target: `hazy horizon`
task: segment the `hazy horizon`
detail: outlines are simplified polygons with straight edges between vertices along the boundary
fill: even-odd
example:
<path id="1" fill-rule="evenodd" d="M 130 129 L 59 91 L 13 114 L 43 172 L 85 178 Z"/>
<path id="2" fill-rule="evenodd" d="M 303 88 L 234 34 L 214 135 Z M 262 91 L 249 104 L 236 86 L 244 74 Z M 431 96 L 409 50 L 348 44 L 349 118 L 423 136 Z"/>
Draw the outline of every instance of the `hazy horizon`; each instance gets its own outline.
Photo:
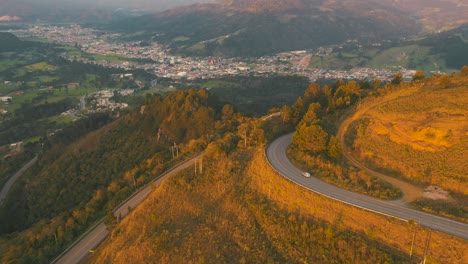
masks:
<path id="1" fill-rule="evenodd" d="M 211 2 L 214 0 L 135 0 L 131 1 L 123 0 L 82 0 L 78 2 L 73 0 L 23 0 L 23 2 L 28 2 L 36 4 L 49 4 L 69 6 L 75 5 L 78 6 L 82 6 L 86 5 L 102 7 L 111 8 L 125 8 L 144 9 L 148 10 L 159 11 L 169 9 L 178 6 L 189 5 L 197 3 L 202 3 Z M 1 6 L 2 1 L 0 1 L 0 10 Z"/>

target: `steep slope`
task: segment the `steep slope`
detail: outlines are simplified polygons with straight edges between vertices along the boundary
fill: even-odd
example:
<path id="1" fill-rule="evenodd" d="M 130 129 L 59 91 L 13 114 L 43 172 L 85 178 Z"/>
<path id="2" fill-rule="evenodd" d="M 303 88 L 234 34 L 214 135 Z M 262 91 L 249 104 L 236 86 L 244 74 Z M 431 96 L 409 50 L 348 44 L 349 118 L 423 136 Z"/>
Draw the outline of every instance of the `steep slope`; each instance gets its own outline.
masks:
<path id="1" fill-rule="evenodd" d="M 354 147 L 362 159 L 394 171 L 398 171 L 407 178 L 428 184 L 435 184 L 455 192 L 467 194 L 468 186 L 466 185 L 467 157 L 465 151 L 468 147 L 468 127 L 467 110 L 464 106 L 468 105 L 467 76 L 459 76 L 454 77 L 442 76 L 436 76 L 426 80 L 409 84 L 402 84 L 402 91 L 396 91 L 375 100 L 370 107 L 362 109 L 355 122 L 353 132 L 350 132 L 350 136 L 355 138 Z M 404 96 L 397 97 L 401 92 Z"/>
<path id="2" fill-rule="evenodd" d="M 278 2 L 271 0 L 243 1 L 219 1 L 212 4 L 197 5 L 180 8 L 134 20 L 129 20 L 114 24 L 112 28 L 133 32 L 140 32 L 139 37 L 153 38 L 168 45 L 176 52 L 193 55 L 256 56 L 287 50 L 306 49 L 320 46 L 340 43 L 350 39 L 357 39 L 370 42 L 383 39 L 396 38 L 417 32 L 418 28 L 414 20 L 401 12 L 391 8 L 365 1 L 353 1 L 352 5 L 344 1 L 337 1 L 291 0 Z"/>
<path id="3" fill-rule="evenodd" d="M 209 146 L 204 162 L 203 173 L 196 175 L 192 169 L 173 177 L 160 187 L 126 219 L 115 227 L 108 241 L 95 250 L 87 263 L 150 263 L 156 261 L 160 263 L 369 263 L 411 263 L 420 259 L 427 231 L 418 227 L 411 261 L 407 249 L 411 243 L 414 227 L 406 223 L 343 205 L 300 188 L 280 177 L 265 163 L 263 149 L 252 150 L 238 149 L 228 154 L 220 150 L 221 141 Z M 432 246 L 430 260 L 438 263 L 463 263 L 468 257 L 466 253 L 467 245 L 463 240 L 434 232 L 433 239 L 438 246 Z M 452 249 L 451 254 L 443 249 L 448 247 Z"/>
<path id="4" fill-rule="evenodd" d="M 375 98 L 364 100 L 354 115 L 347 122 L 352 122 L 347 132 L 347 145 L 352 148 L 347 153 L 367 166 L 388 175 L 401 178 L 419 185 L 424 188 L 424 194 L 413 203 L 427 211 L 455 217 L 463 221 L 468 219 L 467 188 L 467 160 L 468 138 L 467 99 L 468 67 L 464 66 L 461 73 L 451 75 L 437 75 L 427 79 L 410 83 L 403 83 L 396 87 L 390 85 L 379 91 L 381 95 Z"/>
<path id="5" fill-rule="evenodd" d="M 212 134 L 216 113 L 216 105 L 204 90 L 198 91 L 189 90 L 174 93 L 164 98 L 148 96 L 144 107 L 70 144 L 65 144 L 67 138 L 77 131 L 78 127 L 68 129 L 64 134 L 59 133 L 46 142 L 44 151 L 32 172 L 24 177 L 22 182 L 11 191 L 11 197 L 0 210 L 0 262 L 47 263 L 89 226 L 134 191 L 159 174 L 168 166 L 194 151 L 198 151 L 205 138 Z M 201 139 L 198 143 L 194 141 L 188 144 L 191 139 Z M 170 149 L 177 143 L 177 148 Z M 29 252 L 27 256 L 22 253 Z"/>

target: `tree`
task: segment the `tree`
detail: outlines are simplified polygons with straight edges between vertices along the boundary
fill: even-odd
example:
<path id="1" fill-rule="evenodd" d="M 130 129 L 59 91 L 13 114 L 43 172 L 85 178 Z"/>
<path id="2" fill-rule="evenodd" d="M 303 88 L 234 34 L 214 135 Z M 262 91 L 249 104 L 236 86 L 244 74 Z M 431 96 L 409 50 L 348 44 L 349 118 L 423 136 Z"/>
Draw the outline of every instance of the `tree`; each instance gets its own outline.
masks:
<path id="1" fill-rule="evenodd" d="M 315 83 L 313 83 L 309 85 L 304 94 L 304 100 L 306 104 L 310 103 L 311 102 L 315 99 L 316 99 L 319 94 L 321 90 L 319 85 Z"/>
<path id="2" fill-rule="evenodd" d="M 304 110 L 304 103 L 302 97 L 299 97 L 295 103 L 291 108 L 291 116 L 290 114 L 291 119 L 291 123 L 296 124 L 300 121 L 301 115 L 303 114 Z"/>
<path id="3" fill-rule="evenodd" d="M 106 217 L 104 222 L 107 227 L 112 227 L 116 225 L 117 223 L 117 218 L 112 211 L 108 211 L 106 215 Z"/>
<path id="4" fill-rule="evenodd" d="M 333 158 L 337 158 L 341 156 L 342 155 L 342 151 L 339 140 L 336 136 L 332 136 L 330 139 L 328 146 L 328 153 L 329 157 Z"/>
<path id="5" fill-rule="evenodd" d="M 322 127 L 318 125 L 314 125 L 308 126 L 304 124 L 296 131 L 293 137 L 293 143 L 302 151 L 307 152 L 313 154 L 320 152 L 326 149 L 327 145 L 327 141 L 328 135 L 326 131 L 324 131 Z"/>
<path id="6" fill-rule="evenodd" d="M 400 72 L 398 72 L 394 77 L 391 82 L 391 84 L 395 85 L 399 85 L 401 82 L 403 78 L 402 73 Z"/>
<path id="7" fill-rule="evenodd" d="M 283 123 L 287 123 L 292 122 L 292 112 L 291 108 L 286 105 L 281 108 L 281 115 Z"/>
<path id="8" fill-rule="evenodd" d="M 462 75 L 464 76 L 468 76 L 468 65 L 464 65 L 466 66 L 462 67 L 461 72 Z"/>
<path id="9" fill-rule="evenodd" d="M 250 137 L 249 134 L 251 130 L 250 124 L 246 122 L 239 125 L 238 130 L 238 136 L 243 139 L 244 145 L 244 147 L 247 147 L 249 145 L 249 141 Z"/>
<path id="10" fill-rule="evenodd" d="M 443 75 L 439 80 L 439 84 L 441 87 L 442 88 L 447 88 L 447 86 L 451 83 L 451 79 L 449 75 Z"/>
<path id="11" fill-rule="evenodd" d="M 222 120 L 231 120 L 233 118 L 234 114 L 234 110 L 232 106 L 233 105 L 227 104 L 223 106 L 222 111 Z"/>
<path id="12" fill-rule="evenodd" d="M 381 84 L 381 80 L 377 78 L 373 81 L 373 83 L 372 87 L 375 89 L 380 88 Z"/>
<path id="13" fill-rule="evenodd" d="M 425 78 L 425 75 L 423 71 L 419 70 L 413 75 L 413 81 L 415 81 L 420 80 Z"/>
<path id="14" fill-rule="evenodd" d="M 317 111 L 321 108 L 321 105 L 318 103 L 314 103 L 310 105 L 307 111 L 301 121 L 300 125 L 304 124 L 308 125 L 308 126 L 317 124 L 320 120 L 317 115 Z"/>

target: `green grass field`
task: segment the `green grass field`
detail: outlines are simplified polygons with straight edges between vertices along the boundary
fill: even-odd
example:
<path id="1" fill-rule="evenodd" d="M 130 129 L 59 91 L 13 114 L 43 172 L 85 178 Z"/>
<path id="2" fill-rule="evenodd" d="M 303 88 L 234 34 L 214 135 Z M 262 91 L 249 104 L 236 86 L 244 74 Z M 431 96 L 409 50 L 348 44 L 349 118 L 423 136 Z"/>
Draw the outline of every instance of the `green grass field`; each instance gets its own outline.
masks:
<path id="1" fill-rule="evenodd" d="M 190 38 L 185 36 L 180 36 L 175 38 L 171 41 L 178 42 L 182 42 L 190 40 Z"/>
<path id="2" fill-rule="evenodd" d="M 201 87 L 213 89 L 214 88 L 218 88 L 235 87 L 239 87 L 239 84 L 231 82 L 220 80 L 211 80 L 207 82 L 201 85 L 203 86 Z"/>
<path id="3" fill-rule="evenodd" d="M 45 62 L 41 62 L 33 64 L 32 64 L 25 67 L 28 71 L 51 71 L 56 70 L 56 67 Z"/>
<path id="4" fill-rule="evenodd" d="M 124 56 L 117 54 L 108 55 L 104 55 L 92 54 L 94 55 L 89 55 L 97 61 L 106 61 L 110 63 L 117 63 L 130 60 L 130 59 Z"/>
<path id="5" fill-rule="evenodd" d="M 42 76 L 37 76 L 36 79 L 40 82 L 44 83 L 48 83 L 52 82 L 59 79 L 58 78 L 57 76 L 41 75 Z"/>
<path id="6" fill-rule="evenodd" d="M 83 52 L 79 49 L 72 46 L 69 46 L 65 45 L 61 47 L 66 51 L 68 55 L 73 56 L 79 56 L 83 55 Z"/>
<path id="7" fill-rule="evenodd" d="M 50 123 L 51 122 L 54 122 L 58 124 L 66 124 L 70 123 L 74 121 L 72 117 L 68 115 L 57 115 L 59 116 L 55 116 L 48 119 Z"/>
<path id="8" fill-rule="evenodd" d="M 23 141 L 23 144 L 34 143 L 40 142 L 42 139 L 42 137 L 41 136 L 37 136 L 35 137 L 29 138 Z"/>

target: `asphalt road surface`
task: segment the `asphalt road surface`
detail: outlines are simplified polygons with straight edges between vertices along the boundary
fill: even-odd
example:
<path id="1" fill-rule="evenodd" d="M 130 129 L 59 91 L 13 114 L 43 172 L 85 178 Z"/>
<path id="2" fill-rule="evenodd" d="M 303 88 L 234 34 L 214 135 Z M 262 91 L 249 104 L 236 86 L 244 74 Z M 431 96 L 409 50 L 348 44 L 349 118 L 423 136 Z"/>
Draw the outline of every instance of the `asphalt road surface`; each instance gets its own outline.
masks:
<path id="1" fill-rule="evenodd" d="M 105 224 L 101 222 L 81 239 L 80 239 L 55 260 L 51 263 L 64 264 L 74 264 L 79 263 L 82 259 L 88 255 L 90 250 L 95 249 L 100 243 L 106 239 L 109 234 Z M 157 186 L 168 177 L 191 166 L 200 156 L 198 156 L 185 162 L 166 173 L 157 180 L 153 182 L 131 197 L 124 202 L 113 212 L 116 217 L 125 217 L 129 212 L 129 208 L 132 209 L 144 201 L 147 196 L 152 192 L 153 188 Z"/>
<path id="2" fill-rule="evenodd" d="M 468 224 L 463 223 L 408 208 L 398 203 L 393 203 L 389 201 L 385 201 L 348 191 L 324 182 L 314 177 L 306 178 L 300 174 L 303 172 L 291 163 L 286 154 L 286 150 L 292 141 L 292 133 L 279 138 L 269 145 L 267 149 L 267 157 L 271 165 L 280 173 L 285 177 L 295 183 L 315 192 L 339 201 L 364 209 L 381 214 L 405 220 L 412 220 L 421 225 L 462 238 L 468 239 Z"/>
<path id="3" fill-rule="evenodd" d="M 0 192 L 0 206 L 6 198 L 9 191 L 18 178 L 28 169 L 34 164 L 35 164 L 38 158 L 37 154 L 35 157 L 26 164 L 14 175 L 8 180 Z"/>

